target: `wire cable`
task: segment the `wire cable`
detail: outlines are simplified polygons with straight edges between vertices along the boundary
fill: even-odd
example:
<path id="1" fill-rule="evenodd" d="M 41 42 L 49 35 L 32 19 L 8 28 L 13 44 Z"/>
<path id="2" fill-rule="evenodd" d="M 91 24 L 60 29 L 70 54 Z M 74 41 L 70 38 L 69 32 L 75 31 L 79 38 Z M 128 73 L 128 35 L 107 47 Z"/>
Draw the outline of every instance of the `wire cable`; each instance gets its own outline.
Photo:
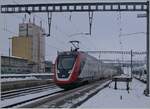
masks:
<path id="1" fill-rule="evenodd" d="M 120 35 L 123 36 L 129 36 L 139 34 L 146 34 L 146 32 L 137 32 L 133 33 L 123 34 Z"/>
<path id="2" fill-rule="evenodd" d="M 58 27 L 55 23 L 55 26 L 53 23 L 53 25 L 55 29 L 55 30 L 59 31 L 59 32 L 64 34 L 64 36 L 68 36 L 68 34 L 64 32 L 59 28 Z M 46 23 L 48 23 L 45 19 L 39 16 L 34 13 L 30 14 L 30 17 L 33 15 L 34 18 L 35 16 L 41 20 Z M 61 40 L 59 40 L 55 37 L 56 40 L 63 45 L 65 44 L 65 42 Z M 19 3 L 14 0 L 12 1 L 17 4 Z M 53 34 L 52 36 L 54 36 Z"/>

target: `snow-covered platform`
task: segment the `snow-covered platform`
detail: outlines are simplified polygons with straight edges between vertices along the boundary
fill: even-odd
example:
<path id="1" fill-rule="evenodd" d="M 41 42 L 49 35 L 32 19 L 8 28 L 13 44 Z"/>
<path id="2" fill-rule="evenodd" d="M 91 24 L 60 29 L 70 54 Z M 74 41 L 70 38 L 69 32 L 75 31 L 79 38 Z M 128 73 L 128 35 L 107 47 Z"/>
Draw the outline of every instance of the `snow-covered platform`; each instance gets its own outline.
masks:
<path id="1" fill-rule="evenodd" d="M 118 88 L 116 91 L 114 88 L 114 82 L 112 82 L 109 86 L 98 93 L 90 99 L 80 106 L 80 107 L 85 108 L 149 108 L 150 106 L 150 97 L 146 97 L 143 93 L 144 89 L 146 88 L 146 84 L 143 83 L 135 79 L 133 79 L 133 80 L 130 84 L 130 89 L 128 92 L 126 89 L 126 82 L 118 82 Z"/>

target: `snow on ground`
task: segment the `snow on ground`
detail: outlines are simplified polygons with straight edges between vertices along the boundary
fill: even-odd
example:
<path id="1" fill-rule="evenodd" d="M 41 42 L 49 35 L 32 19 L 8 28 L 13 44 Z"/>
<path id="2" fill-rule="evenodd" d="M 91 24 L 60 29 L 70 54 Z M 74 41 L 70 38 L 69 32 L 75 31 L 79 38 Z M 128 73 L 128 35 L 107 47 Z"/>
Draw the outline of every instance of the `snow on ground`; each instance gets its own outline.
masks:
<path id="1" fill-rule="evenodd" d="M 15 77 L 11 78 L 12 77 L 8 78 L 1 78 L 1 82 L 16 81 L 27 80 L 37 80 L 37 78 L 35 77 L 31 77 L 19 78 L 13 78 Z"/>
<path id="2" fill-rule="evenodd" d="M 1 77 L 0 81 L 2 82 L 15 81 L 28 80 L 34 80 L 39 79 L 41 78 L 36 78 L 36 76 L 40 76 L 42 79 L 42 75 L 43 76 L 51 77 L 55 74 L 51 73 L 31 73 L 27 74 L 2 74 L 0 75 Z"/>
<path id="3" fill-rule="evenodd" d="M 45 95 L 60 91 L 61 90 L 63 90 L 59 88 L 55 88 L 53 89 L 49 89 L 46 91 L 33 94 L 31 94 L 27 95 L 14 98 L 3 100 L 1 102 L 1 107 L 3 107 L 14 104 L 20 102 L 25 101 L 30 99 L 39 97 Z"/>
<path id="4" fill-rule="evenodd" d="M 112 82 L 109 86 L 98 93 L 83 104 L 79 107 L 84 108 L 149 108 L 150 106 L 150 97 L 146 97 L 143 93 L 144 90 L 146 86 L 146 84 L 140 82 L 140 81 L 133 79 L 133 80 L 130 84 L 130 89 L 128 94 L 128 91 L 126 89 L 126 83 L 122 82 L 118 82 L 117 85 L 117 90 L 114 89 L 114 82 Z"/>
<path id="5" fill-rule="evenodd" d="M 12 77 L 17 76 L 15 77 L 22 76 L 36 76 L 43 75 L 41 76 L 46 75 L 46 76 L 55 75 L 52 73 L 33 73 L 25 74 L 19 73 L 21 74 L 1 74 L 2 77 Z"/>

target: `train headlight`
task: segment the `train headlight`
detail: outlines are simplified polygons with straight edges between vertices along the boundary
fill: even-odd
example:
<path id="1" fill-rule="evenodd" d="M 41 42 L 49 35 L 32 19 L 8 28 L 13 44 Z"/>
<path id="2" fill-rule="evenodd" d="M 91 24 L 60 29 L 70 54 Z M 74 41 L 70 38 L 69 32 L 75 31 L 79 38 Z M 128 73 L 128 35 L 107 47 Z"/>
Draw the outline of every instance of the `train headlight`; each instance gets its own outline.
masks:
<path id="1" fill-rule="evenodd" d="M 58 69 L 57 72 L 58 73 L 60 73 Z"/>
<path id="2" fill-rule="evenodd" d="M 72 71 L 71 69 L 68 73 L 70 74 Z"/>

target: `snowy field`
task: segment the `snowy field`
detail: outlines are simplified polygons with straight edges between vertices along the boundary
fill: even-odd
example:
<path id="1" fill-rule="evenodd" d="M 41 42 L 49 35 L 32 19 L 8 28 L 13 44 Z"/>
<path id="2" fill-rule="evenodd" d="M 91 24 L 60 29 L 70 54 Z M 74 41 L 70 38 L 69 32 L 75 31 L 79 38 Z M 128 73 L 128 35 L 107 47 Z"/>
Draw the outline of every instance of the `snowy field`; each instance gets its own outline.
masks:
<path id="1" fill-rule="evenodd" d="M 117 90 L 114 89 L 114 82 L 109 85 L 110 86 L 106 88 L 101 91 L 94 96 L 79 107 L 84 108 L 150 108 L 150 97 L 146 97 L 143 93 L 144 88 L 145 90 L 146 84 L 140 82 L 140 81 L 133 79 L 133 80 L 130 84 L 130 88 L 129 93 L 126 89 L 126 83 L 122 82 L 118 82 L 117 85 Z"/>

